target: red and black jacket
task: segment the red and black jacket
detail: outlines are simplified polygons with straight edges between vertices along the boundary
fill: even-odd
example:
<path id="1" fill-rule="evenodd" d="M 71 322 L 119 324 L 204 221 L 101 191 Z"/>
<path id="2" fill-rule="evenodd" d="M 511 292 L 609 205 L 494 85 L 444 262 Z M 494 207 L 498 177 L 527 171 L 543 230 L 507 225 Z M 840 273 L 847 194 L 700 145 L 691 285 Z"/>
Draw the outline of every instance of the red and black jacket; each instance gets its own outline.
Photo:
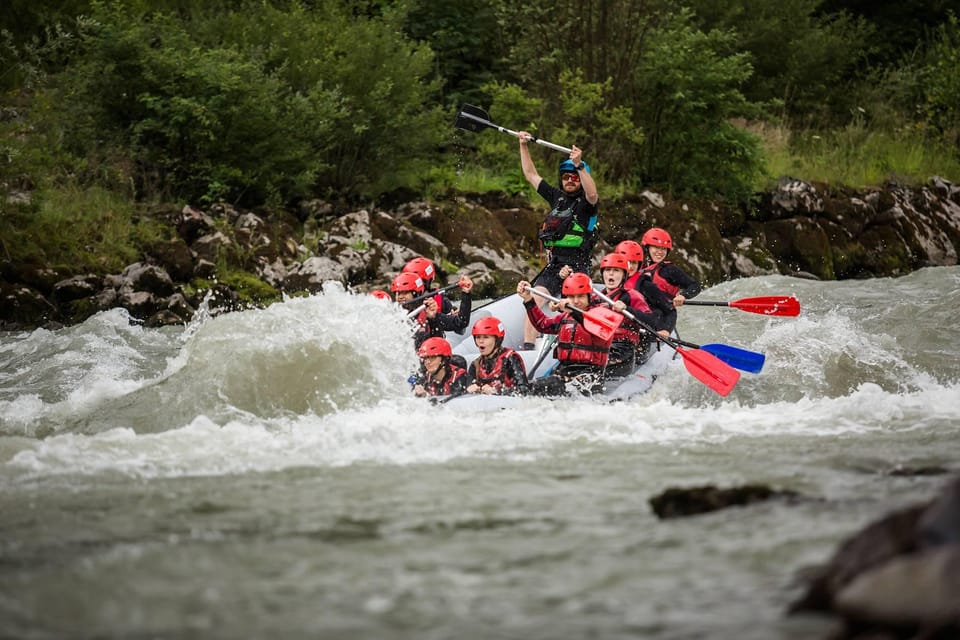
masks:
<path id="1" fill-rule="evenodd" d="M 604 341 L 587 331 L 583 325 L 581 313 L 567 311 L 548 318 L 532 299 L 523 303 L 534 327 L 542 333 L 559 335 L 555 349 L 555 356 L 561 365 L 570 364 L 583 364 L 602 368 L 606 366 L 608 360 L 611 341 Z"/>
<path id="2" fill-rule="evenodd" d="M 524 362 L 521 356 L 513 350 L 508 348 L 501 348 L 491 357 L 480 356 L 471 363 L 468 373 L 471 381 L 479 386 L 490 385 L 501 395 L 512 394 L 524 394 L 528 392 L 529 388 Z"/>

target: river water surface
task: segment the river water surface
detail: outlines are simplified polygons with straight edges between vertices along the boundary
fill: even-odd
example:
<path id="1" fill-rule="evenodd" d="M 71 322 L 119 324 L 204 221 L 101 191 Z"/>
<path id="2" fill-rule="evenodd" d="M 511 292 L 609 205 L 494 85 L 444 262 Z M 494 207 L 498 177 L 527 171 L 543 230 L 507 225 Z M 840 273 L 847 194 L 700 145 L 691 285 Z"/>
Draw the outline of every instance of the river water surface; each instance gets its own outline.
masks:
<path id="1" fill-rule="evenodd" d="M 767 354 L 761 374 L 744 373 L 733 393 L 722 399 L 692 377 L 678 358 L 648 394 L 627 403 L 532 399 L 522 407 L 470 415 L 410 397 L 405 379 L 416 362 L 405 320 L 385 302 L 330 287 L 323 294 L 212 318 L 201 315 L 187 328 L 145 329 L 113 310 L 66 329 L 2 334 L 0 348 L 0 638 L 517 638 L 796 639 L 822 636 L 829 622 L 815 617 L 787 617 L 784 609 L 802 591 L 796 572 L 827 560 L 839 541 L 888 511 L 931 497 L 946 480 L 944 475 L 901 473 L 940 467 L 956 471 L 960 452 L 960 267 L 924 269 L 902 278 L 823 283 L 772 275 L 728 282 L 702 292 L 704 301 L 780 294 L 799 297 L 803 313 L 797 318 L 768 317 L 719 306 L 680 309 L 679 335 L 692 343 L 724 343 Z M 805 496 L 668 521 L 657 520 L 647 501 L 668 487 L 764 483 Z"/>

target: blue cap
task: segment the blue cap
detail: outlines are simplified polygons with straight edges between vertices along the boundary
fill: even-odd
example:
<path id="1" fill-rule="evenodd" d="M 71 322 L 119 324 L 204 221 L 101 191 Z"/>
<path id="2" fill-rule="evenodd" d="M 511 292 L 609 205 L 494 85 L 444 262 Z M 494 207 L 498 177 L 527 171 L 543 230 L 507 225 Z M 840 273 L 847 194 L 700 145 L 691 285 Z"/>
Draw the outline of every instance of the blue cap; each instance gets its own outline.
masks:
<path id="1" fill-rule="evenodd" d="M 577 168 L 570 159 L 566 159 L 560 162 L 559 169 L 559 174 L 561 177 L 563 173 L 577 173 Z M 590 167 L 584 161 L 583 165 L 588 174 L 590 174 Z"/>

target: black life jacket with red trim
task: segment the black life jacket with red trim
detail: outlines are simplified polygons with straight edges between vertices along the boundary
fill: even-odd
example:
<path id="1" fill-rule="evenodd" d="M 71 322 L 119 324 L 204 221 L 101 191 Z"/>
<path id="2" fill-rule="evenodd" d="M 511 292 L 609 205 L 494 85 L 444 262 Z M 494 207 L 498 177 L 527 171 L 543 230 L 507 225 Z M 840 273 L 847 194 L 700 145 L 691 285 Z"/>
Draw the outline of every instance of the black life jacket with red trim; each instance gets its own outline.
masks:
<path id="1" fill-rule="evenodd" d="M 506 348 L 501 348 L 495 359 L 492 359 L 481 356 L 474 360 L 473 364 L 475 373 L 474 383 L 480 386 L 489 385 L 498 392 L 507 389 L 512 389 L 515 385 L 515 381 L 504 376 L 504 367 L 507 360 L 515 353 L 512 349 Z"/>
<path id="2" fill-rule="evenodd" d="M 671 263 L 664 260 L 641 268 L 637 273 L 646 274 L 650 274 L 652 280 L 660 290 L 666 293 L 671 300 L 680 292 L 680 287 L 669 282 L 660 275 L 660 268 Z"/>
<path id="3" fill-rule="evenodd" d="M 557 343 L 554 352 L 556 359 L 562 363 L 573 363 L 588 364 L 602 367 L 606 366 L 609 356 L 610 343 L 602 341 L 590 333 L 567 312 L 560 326 Z"/>
<path id="4" fill-rule="evenodd" d="M 467 373 L 465 369 L 451 363 L 447 362 L 445 366 L 447 373 L 442 381 L 435 380 L 428 372 L 423 383 L 424 388 L 429 395 L 437 396 L 441 395 L 446 396 L 451 394 L 453 384 Z"/>

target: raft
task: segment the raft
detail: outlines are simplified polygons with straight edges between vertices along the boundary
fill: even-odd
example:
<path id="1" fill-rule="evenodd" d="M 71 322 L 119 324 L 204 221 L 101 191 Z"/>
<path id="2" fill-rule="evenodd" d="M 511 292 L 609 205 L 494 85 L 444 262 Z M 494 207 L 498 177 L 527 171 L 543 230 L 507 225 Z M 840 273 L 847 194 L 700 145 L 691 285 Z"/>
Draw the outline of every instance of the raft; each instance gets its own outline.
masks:
<path id="1" fill-rule="evenodd" d="M 519 351 L 523 338 L 523 328 L 526 311 L 521 298 L 514 293 L 480 306 L 472 312 L 469 325 L 462 335 L 448 333 L 446 337 L 451 344 L 453 353 L 464 358 L 468 365 L 480 356 L 472 337 L 472 327 L 480 319 L 493 316 L 503 322 L 505 334 L 503 345 L 517 350 L 523 359 L 530 380 L 549 375 L 558 362 L 553 356 L 553 335 L 544 335 L 539 337 L 533 350 Z M 628 376 L 606 380 L 604 393 L 592 395 L 590 399 L 609 402 L 629 400 L 649 391 L 657 376 L 663 374 L 675 356 L 675 351 L 654 341 L 648 352 L 649 357 Z M 505 408 L 527 402 L 529 397 L 474 394 L 465 395 L 449 398 L 439 398 L 436 402 L 471 410 L 485 410 Z M 585 397 L 572 393 L 570 397 Z M 545 309 L 548 316 L 554 314 Z"/>

